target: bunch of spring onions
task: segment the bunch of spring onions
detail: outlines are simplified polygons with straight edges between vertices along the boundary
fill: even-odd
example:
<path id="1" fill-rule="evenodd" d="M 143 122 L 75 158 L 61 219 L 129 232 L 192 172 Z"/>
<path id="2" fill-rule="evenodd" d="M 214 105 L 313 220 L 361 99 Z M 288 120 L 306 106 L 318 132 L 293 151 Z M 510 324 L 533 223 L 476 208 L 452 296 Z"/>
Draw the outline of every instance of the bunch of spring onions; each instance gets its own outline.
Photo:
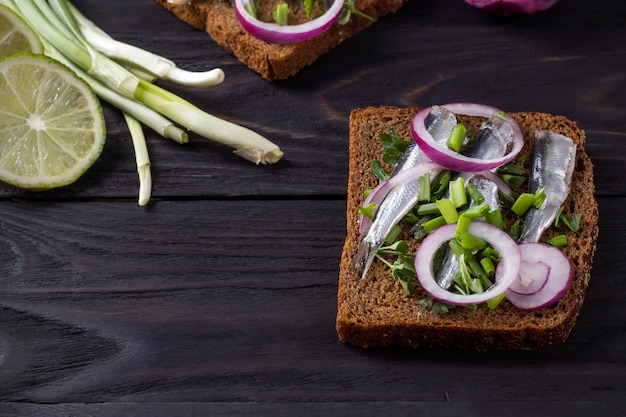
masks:
<path id="1" fill-rule="evenodd" d="M 0 0 L 0 4 L 6 5 L 17 13 L 37 32 L 45 47 L 45 54 L 63 63 L 88 83 L 99 97 L 122 111 L 127 122 L 135 151 L 140 183 L 139 204 L 144 205 L 149 201 L 151 190 L 150 162 L 142 125 L 149 127 L 164 137 L 183 144 L 189 140 L 186 129 L 206 138 L 229 146 L 235 149 L 234 153 L 257 164 L 276 163 L 284 155 L 279 147 L 262 136 L 248 129 L 208 114 L 187 101 L 155 84 L 155 80 L 162 79 L 189 86 L 209 86 L 221 83 L 225 76 L 219 68 L 203 72 L 191 72 L 180 69 L 170 60 L 139 48 L 114 40 L 83 15 L 67 0 Z"/>

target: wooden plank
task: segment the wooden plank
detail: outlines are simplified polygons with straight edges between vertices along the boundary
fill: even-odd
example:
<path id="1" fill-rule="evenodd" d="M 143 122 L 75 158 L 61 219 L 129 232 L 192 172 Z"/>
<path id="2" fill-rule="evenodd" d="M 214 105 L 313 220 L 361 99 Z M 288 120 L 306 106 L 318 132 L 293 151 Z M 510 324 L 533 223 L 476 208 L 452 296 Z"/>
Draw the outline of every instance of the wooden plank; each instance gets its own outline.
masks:
<path id="1" fill-rule="evenodd" d="M 346 42 L 289 81 L 268 83 L 223 51 L 203 33 L 190 28 L 151 1 L 77 1 L 77 7 L 116 38 L 136 44 L 171 58 L 186 68 L 205 69 L 221 66 L 227 74 L 225 84 L 205 91 L 173 86 L 173 90 L 205 110 L 254 129 L 276 141 L 287 152 L 284 161 L 272 167 L 258 167 L 231 154 L 229 150 L 195 137 L 186 147 L 168 142 L 148 131 L 149 151 L 153 161 L 154 198 L 170 198 L 242 196 L 296 196 L 344 195 L 347 179 L 348 115 L 353 108 L 373 105 L 424 106 L 455 101 L 476 101 L 499 106 L 508 111 L 541 111 L 566 115 L 579 123 L 589 136 L 588 148 L 597 165 L 598 191 L 599 195 L 624 195 L 624 186 L 614 180 L 622 175 L 621 162 L 625 156 L 626 104 L 622 92 L 626 82 L 623 71 L 626 48 L 626 32 L 622 26 L 606 23 L 605 14 L 619 15 L 624 5 L 606 0 L 594 6 L 594 14 L 580 12 L 585 2 L 560 2 L 553 10 L 535 16 L 500 20 L 489 18 L 460 1 L 440 1 L 437 5 L 411 1 L 395 15 L 384 18 L 370 30 Z M 94 168 L 73 186 L 47 193 L 27 193 L 1 184 L 0 197 L 31 199 L 137 198 L 137 181 L 133 153 L 124 122 L 115 110 L 106 107 L 109 134 L 104 153 Z"/>
<path id="2" fill-rule="evenodd" d="M 345 228 L 344 201 L 198 201 L 158 202 L 145 212 L 128 203 L 0 203 L 2 221 L 0 274 L 0 355 L 3 361 L 0 376 L 0 399 L 40 403 L 145 402 L 349 402 L 388 401 L 408 402 L 473 401 L 478 391 L 483 401 L 621 401 L 626 343 L 623 276 L 624 258 L 612 255 L 626 250 L 621 215 L 624 199 L 601 198 L 601 234 L 590 290 L 577 325 L 567 343 L 551 351 L 478 353 L 441 350 L 381 349 L 362 350 L 339 343 L 334 328 L 338 266 Z"/>
<path id="3" fill-rule="evenodd" d="M 423 402 L 413 401 L 391 402 L 308 402 L 286 403 L 253 402 L 233 403 L 129 403 L 75 404 L 35 405 L 15 403 L 9 404 L 0 404 L 0 413 L 4 409 L 7 415 L 15 417 L 67 417 L 81 415 L 108 417 L 144 415 L 154 417 L 169 417 L 173 415 L 183 415 L 187 417 L 224 416 L 248 416 L 253 415 L 259 417 L 294 416 L 304 417 L 323 416 L 364 417 L 376 417 L 381 415 L 412 416 L 417 412 L 421 414 L 436 414 L 450 416 L 479 417 L 487 414 L 505 417 L 548 416 L 555 415 L 563 417 L 600 414 L 607 416 L 621 415 L 626 408 L 623 402 L 614 403 L 570 401 L 566 402 L 553 401 L 545 402 L 540 401 L 488 402 L 478 400 L 471 402 Z"/>

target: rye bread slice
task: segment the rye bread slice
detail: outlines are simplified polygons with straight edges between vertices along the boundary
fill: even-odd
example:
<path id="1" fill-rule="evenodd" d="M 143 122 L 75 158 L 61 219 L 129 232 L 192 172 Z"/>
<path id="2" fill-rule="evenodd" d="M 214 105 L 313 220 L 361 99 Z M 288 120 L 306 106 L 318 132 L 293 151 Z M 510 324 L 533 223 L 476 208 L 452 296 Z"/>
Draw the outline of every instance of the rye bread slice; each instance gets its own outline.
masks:
<path id="1" fill-rule="evenodd" d="M 409 297 L 391 275 L 389 269 L 376 260 L 364 279 L 350 266 L 361 238 L 358 231 L 358 207 L 362 202 L 364 190 L 378 184 L 371 172 L 371 163 L 374 159 L 381 160 L 382 147 L 378 136 L 380 132 L 390 132 L 393 127 L 405 140 L 411 138 L 410 123 L 418 108 L 371 107 L 353 110 L 350 116 L 350 156 L 347 201 L 347 233 L 341 259 L 338 289 L 338 309 L 335 327 L 342 342 L 361 347 L 387 346 L 394 345 L 416 347 L 441 347 L 478 350 L 500 350 L 509 349 L 534 350 L 553 347 L 565 341 L 576 322 L 590 278 L 591 266 L 598 234 L 598 207 L 594 196 L 593 165 L 585 150 L 585 134 L 574 122 L 564 117 L 540 113 L 512 113 L 523 131 L 525 144 L 522 154 L 532 154 L 535 130 L 550 129 L 574 139 L 578 146 L 576 163 L 571 192 L 565 203 L 566 213 L 581 213 L 581 229 L 576 233 L 560 229 L 547 231 L 541 240 L 565 232 L 570 244 L 563 250 L 575 266 L 573 283 L 565 296 L 553 306 L 535 311 L 523 311 L 505 301 L 494 311 L 483 305 L 474 310 L 458 307 L 433 319 L 429 314 L 420 314 L 418 300 L 425 295 L 420 291 L 413 297 Z M 465 123 L 474 123 L 476 119 L 459 117 Z"/>
<path id="2" fill-rule="evenodd" d="M 317 37 L 301 43 L 283 45 L 268 43 L 252 36 L 241 27 L 229 3 L 224 0 L 194 0 L 183 2 L 164 0 L 155 0 L 161 5 L 183 21 L 197 29 L 206 31 L 215 42 L 251 69 L 259 73 L 266 80 L 285 79 L 291 77 L 345 40 L 368 28 L 374 22 L 359 16 L 353 15 L 350 21 L 345 25 L 336 24 Z M 376 19 L 397 11 L 408 0 L 354 0 L 355 8 Z"/>

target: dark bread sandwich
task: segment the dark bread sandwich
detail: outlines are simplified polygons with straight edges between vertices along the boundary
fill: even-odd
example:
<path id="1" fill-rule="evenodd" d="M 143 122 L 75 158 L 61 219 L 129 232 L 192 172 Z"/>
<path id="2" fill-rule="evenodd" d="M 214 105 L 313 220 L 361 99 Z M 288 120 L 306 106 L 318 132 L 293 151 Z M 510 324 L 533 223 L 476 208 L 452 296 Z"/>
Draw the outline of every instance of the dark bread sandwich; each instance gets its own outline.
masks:
<path id="1" fill-rule="evenodd" d="M 207 32 L 213 40 L 229 53 L 267 80 L 285 79 L 294 75 L 345 40 L 368 28 L 379 18 L 397 11 L 408 0 L 354 0 L 354 7 L 369 18 L 354 14 L 345 25 L 337 22 L 316 37 L 302 42 L 283 44 L 264 41 L 252 35 L 244 29 L 237 18 L 229 1 L 223 0 L 195 0 L 189 1 L 155 0 L 180 19 L 195 28 Z M 259 16 L 264 12 L 273 10 L 278 2 L 274 0 L 261 1 Z"/>
<path id="2" fill-rule="evenodd" d="M 444 314 L 434 314 L 419 302 L 428 297 L 419 287 L 410 296 L 393 276 L 389 266 L 375 259 L 364 276 L 353 264 L 363 238 L 359 230 L 359 208 L 363 203 L 365 191 L 373 188 L 380 182 L 372 172 L 372 160 L 380 161 L 383 150 L 379 134 L 396 130 L 401 139 L 412 140 L 411 124 L 419 108 L 372 107 L 353 110 L 350 116 L 350 156 L 347 198 L 347 234 L 341 258 L 338 288 L 338 307 L 336 326 L 339 338 L 344 343 L 362 347 L 389 346 L 393 345 L 415 347 L 441 347 L 478 350 L 497 350 L 510 349 L 533 350 L 553 347 L 565 341 L 576 322 L 590 278 L 591 265 L 598 234 L 598 208 L 594 196 L 593 165 L 585 150 L 585 133 L 572 121 L 564 117 L 541 113 L 512 113 L 508 115 L 518 123 L 525 143 L 519 155 L 532 155 L 535 143 L 535 132 L 548 129 L 570 138 L 577 145 L 571 184 L 571 191 L 563 204 L 563 212 L 580 214 L 580 226 L 577 231 L 549 228 L 541 237 L 542 243 L 558 234 L 565 234 L 568 244 L 560 248 L 572 264 L 571 284 L 562 298 L 547 307 L 531 310 L 522 310 L 505 299 L 493 310 L 483 303 L 471 308 L 456 306 Z M 469 126 L 479 126 L 483 121 L 476 117 L 459 116 L 459 120 Z M 412 241 L 413 251 L 420 246 L 419 241 Z M 401 234 L 408 235 L 408 226 L 404 225 Z"/>

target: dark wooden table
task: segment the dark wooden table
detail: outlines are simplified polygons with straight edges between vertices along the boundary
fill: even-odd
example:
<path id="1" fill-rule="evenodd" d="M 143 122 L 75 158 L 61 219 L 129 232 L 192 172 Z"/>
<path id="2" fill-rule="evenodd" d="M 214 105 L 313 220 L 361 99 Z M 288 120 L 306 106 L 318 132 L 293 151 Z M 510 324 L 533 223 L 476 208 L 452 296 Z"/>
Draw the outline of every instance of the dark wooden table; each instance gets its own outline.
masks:
<path id="1" fill-rule="evenodd" d="M 136 204 L 138 185 L 132 146 L 122 117 L 115 109 L 105 106 L 109 134 L 104 153 L 93 168 L 74 185 L 49 193 L 28 193 L 0 184 L 0 416 L 360 416 L 440 414 L 446 416 L 626 415 L 626 239 L 624 167 L 626 160 L 626 2 L 611 0 L 564 0 L 542 14 L 501 19 L 488 16 L 458 0 L 412 0 L 402 9 L 320 59 L 291 80 L 269 83 L 250 71 L 201 33 L 183 24 L 150 0 L 75 0 L 75 5 L 113 36 L 170 57 L 186 69 L 223 68 L 227 81 L 209 90 L 173 87 L 175 91 L 204 109 L 257 130 L 276 141 L 286 153 L 284 160 L 274 166 L 256 166 L 231 154 L 229 150 L 197 138 L 182 146 L 147 133 L 154 182 L 153 201 L 143 209 Z M 351 109 L 371 105 L 424 106 L 455 101 L 477 101 L 511 111 L 540 111 L 565 115 L 579 123 L 588 136 L 587 150 L 594 162 L 600 214 L 600 238 L 587 299 L 568 342 L 550 351 L 471 353 L 446 350 L 358 349 L 339 343 L 334 328 L 339 260 L 345 232 L 345 206 L 348 160 L 348 116 Z"/>

